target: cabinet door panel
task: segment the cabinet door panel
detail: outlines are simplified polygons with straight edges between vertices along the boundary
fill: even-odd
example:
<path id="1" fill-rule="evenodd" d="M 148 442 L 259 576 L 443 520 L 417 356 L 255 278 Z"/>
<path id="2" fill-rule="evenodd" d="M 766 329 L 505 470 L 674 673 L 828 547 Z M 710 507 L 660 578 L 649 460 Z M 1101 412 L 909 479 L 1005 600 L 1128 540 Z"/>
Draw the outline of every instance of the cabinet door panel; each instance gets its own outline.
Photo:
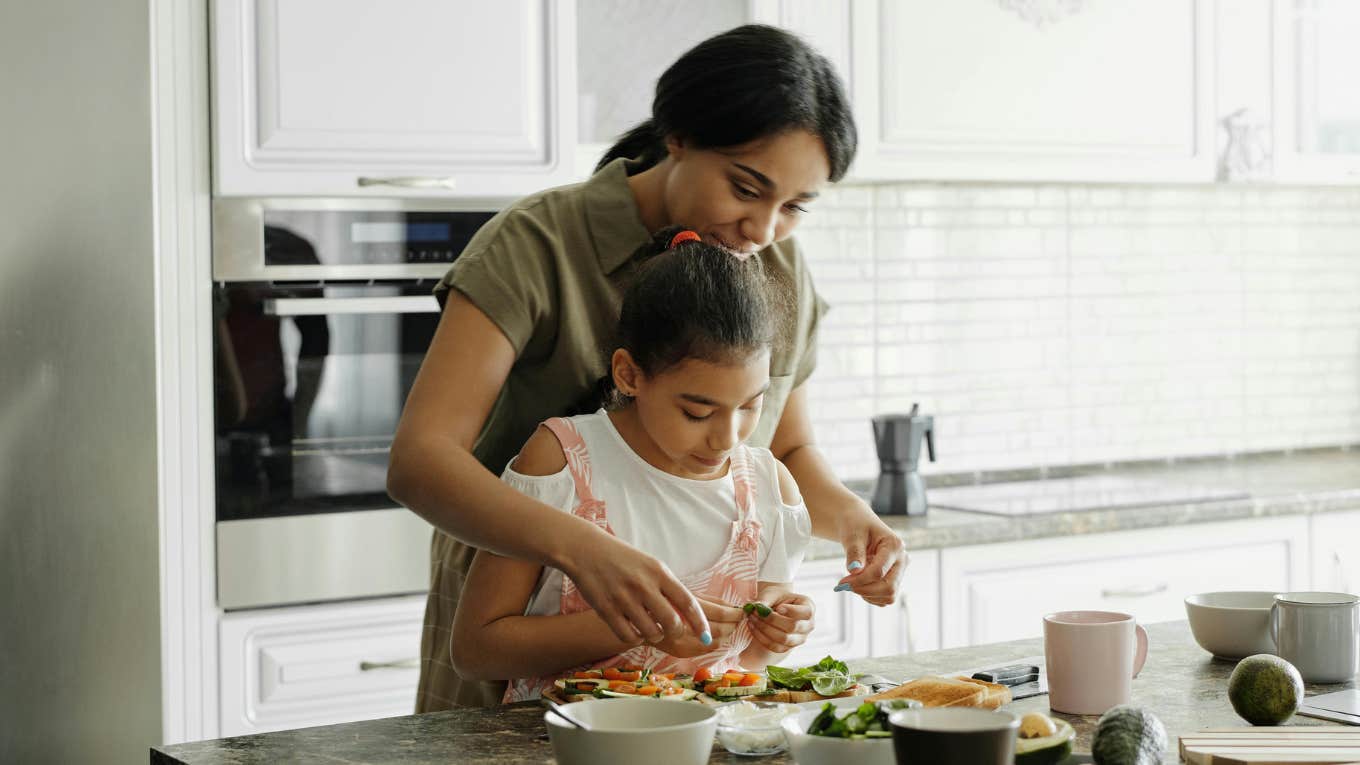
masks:
<path id="1" fill-rule="evenodd" d="M 406 0 L 379 4 L 358 0 L 217 0 L 214 19 L 215 135 L 218 191 L 223 194 L 330 194 L 393 193 L 392 188 L 369 183 L 393 176 L 441 179 L 434 192 L 407 186 L 401 192 L 491 196 L 530 192 L 569 176 L 575 121 L 563 122 L 567 109 L 574 117 L 573 3 L 542 0 L 484 3 L 467 0 Z"/>
<path id="2" fill-rule="evenodd" d="M 1360 592 L 1360 511 L 1323 513 L 1311 516 L 1312 549 L 1311 558 L 1313 567 L 1311 585 L 1312 590 L 1355 593 Z"/>
<path id="3" fill-rule="evenodd" d="M 1155 0 L 1137 3 L 940 3 L 927 0 L 866 0 L 855 5 L 856 100 L 866 149 L 855 175 L 905 178 L 1065 180 L 1212 180 L 1212 41 L 1210 3 Z"/>
<path id="4" fill-rule="evenodd" d="M 1221 590 L 1280 590 L 1303 586 L 1307 579 L 1307 520 L 1299 517 L 1167 528 L 942 550 L 942 621 L 945 648 L 1041 636 L 1043 615 L 1052 611 L 1088 609 L 1130 612 L 1143 622 L 1184 619 L 1183 597 L 1198 592 Z"/>

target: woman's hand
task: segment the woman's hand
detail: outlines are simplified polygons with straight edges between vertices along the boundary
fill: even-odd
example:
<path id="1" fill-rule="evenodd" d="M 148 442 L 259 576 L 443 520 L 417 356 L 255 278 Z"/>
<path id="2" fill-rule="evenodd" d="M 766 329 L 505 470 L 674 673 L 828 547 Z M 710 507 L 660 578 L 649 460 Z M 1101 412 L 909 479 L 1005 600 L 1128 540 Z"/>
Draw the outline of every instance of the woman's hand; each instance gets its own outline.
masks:
<path id="1" fill-rule="evenodd" d="M 736 630 L 745 615 L 742 609 L 719 602 L 698 598 L 701 608 L 709 623 L 712 640 L 707 644 L 703 643 L 697 635 L 688 629 L 679 637 L 666 637 L 655 644 L 657 648 L 672 656 L 683 658 L 691 658 L 712 651 L 715 646 L 723 644 Z"/>
<path id="2" fill-rule="evenodd" d="M 700 602 L 673 574 L 666 565 L 593 525 L 581 524 L 584 529 L 580 538 L 562 546 L 565 551 L 554 563 L 570 577 L 585 599 L 620 640 L 632 646 L 642 642 L 657 643 L 665 639 L 678 639 L 688 632 L 702 645 L 710 645 L 714 638 Z"/>
<path id="3" fill-rule="evenodd" d="M 757 596 L 757 601 L 769 605 L 772 612 L 767 616 L 762 617 L 755 613 L 746 616 L 750 624 L 753 638 L 761 647 L 774 654 L 783 654 L 805 643 L 814 626 L 815 603 L 806 595 L 790 592 L 784 583 L 763 586 Z"/>
<path id="4" fill-rule="evenodd" d="M 865 507 L 863 511 L 848 513 L 840 526 L 840 535 L 846 554 L 848 574 L 836 585 L 836 591 L 852 590 L 870 604 L 884 606 L 893 604 L 899 596 L 901 580 L 909 563 L 905 545 L 900 537 L 880 519 Z"/>

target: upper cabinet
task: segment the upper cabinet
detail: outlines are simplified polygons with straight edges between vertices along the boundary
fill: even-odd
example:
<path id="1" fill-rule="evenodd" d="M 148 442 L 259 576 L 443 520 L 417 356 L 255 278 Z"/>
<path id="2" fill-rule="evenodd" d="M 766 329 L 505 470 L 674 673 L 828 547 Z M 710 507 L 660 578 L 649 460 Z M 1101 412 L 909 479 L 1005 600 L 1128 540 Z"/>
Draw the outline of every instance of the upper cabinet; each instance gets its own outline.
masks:
<path id="1" fill-rule="evenodd" d="M 853 91 L 861 137 L 861 151 L 852 175 L 870 179 L 1133 181 L 1210 181 L 1214 178 L 1213 13 L 1208 0 L 1152 0 L 1109 2 L 999 0 L 959 3 L 930 0 L 855 0 L 852 4 L 853 42 Z"/>
<path id="2" fill-rule="evenodd" d="M 1354 41 L 1360 33 L 1360 4 L 1350 0 L 1275 0 L 1273 17 L 1274 49 L 1274 177 L 1278 180 L 1311 183 L 1360 183 L 1360 91 L 1355 82 L 1360 69 L 1360 49 Z"/>
<path id="3" fill-rule="evenodd" d="M 634 0 L 576 0 L 577 97 L 577 129 L 580 143 L 577 153 L 577 176 L 589 176 L 598 160 L 619 136 L 650 116 L 656 82 L 664 71 L 688 49 L 712 36 L 745 23 L 763 23 L 782 27 L 798 33 L 831 59 L 844 78 L 850 69 L 849 0 L 692 0 L 688 2 L 638 2 Z"/>
<path id="4" fill-rule="evenodd" d="M 573 0 L 404 0 L 381 3 L 359 0 L 216 0 L 213 8 L 214 150 L 215 190 L 221 195 L 422 195 L 500 197 L 522 195 L 571 178 L 576 142 L 575 9 Z"/>

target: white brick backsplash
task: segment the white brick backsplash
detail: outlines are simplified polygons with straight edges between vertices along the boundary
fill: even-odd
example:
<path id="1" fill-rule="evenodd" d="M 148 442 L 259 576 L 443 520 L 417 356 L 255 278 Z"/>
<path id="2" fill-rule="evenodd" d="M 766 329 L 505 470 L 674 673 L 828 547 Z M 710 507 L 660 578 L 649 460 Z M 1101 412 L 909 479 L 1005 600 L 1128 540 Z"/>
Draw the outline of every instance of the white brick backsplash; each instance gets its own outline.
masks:
<path id="1" fill-rule="evenodd" d="M 1360 189 L 1303 188 L 900 184 L 833 188 L 820 200 L 798 233 L 819 291 L 834 306 L 819 328 L 819 369 L 808 385 L 818 440 L 833 468 L 844 478 L 871 478 L 877 470 L 868 420 L 873 414 L 908 410 L 915 401 L 935 417 L 940 462 L 924 466 L 927 474 L 1302 448 L 1360 442 Z"/>

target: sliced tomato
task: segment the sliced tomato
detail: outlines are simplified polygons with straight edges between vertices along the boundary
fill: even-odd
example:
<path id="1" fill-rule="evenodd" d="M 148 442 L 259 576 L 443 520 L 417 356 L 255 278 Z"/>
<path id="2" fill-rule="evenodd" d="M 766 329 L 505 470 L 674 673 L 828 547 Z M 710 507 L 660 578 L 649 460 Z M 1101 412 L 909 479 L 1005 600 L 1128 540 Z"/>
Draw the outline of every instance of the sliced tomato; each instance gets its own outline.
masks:
<path id="1" fill-rule="evenodd" d="M 623 681 L 637 682 L 640 677 L 640 671 L 620 671 L 616 679 Z"/>
<path id="2" fill-rule="evenodd" d="M 676 687 L 668 687 L 663 692 L 664 695 L 677 695 L 682 693 L 686 690 L 684 688 Z"/>
<path id="3" fill-rule="evenodd" d="M 711 682 L 704 685 L 703 688 L 704 693 L 712 695 L 719 686 L 716 682 Z"/>
<path id="4" fill-rule="evenodd" d="M 693 681 L 695 684 L 699 684 L 703 683 L 713 676 L 710 668 L 701 668 L 693 675 Z"/>
<path id="5" fill-rule="evenodd" d="M 724 680 L 728 680 L 734 683 L 738 683 L 745 677 L 745 673 L 735 672 L 725 672 L 722 676 Z"/>
<path id="6" fill-rule="evenodd" d="M 649 696 L 656 695 L 660 692 L 660 688 L 654 685 L 645 685 L 638 688 L 636 692 L 639 695 L 645 695 Z"/>
<path id="7" fill-rule="evenodd" d="M 573 673 L 573 679 L 598 679 L 603 676 L 600 670 L 590 670 L 586 671 L 578 671 Z"/>
<path id="8" fill-rule="evenodd" d="M 608 690 L 623 693 L 636 693 L 637 688 L 633 682 L 621 681 L 610 681 L 608 685 Z"/>
<path id="9" fill-rule="evenodd" d="M 620 679 L 620 670 L 615 667 L 608 667 L 603 670 L 603 677 L 611 681 Z"/>
<path id="10" fill-rule="evenodd" d="M 747 673 L 739 682 L 739 686 L 747 687 L 757 685 L 761 679 L 761 675 L 754 673 Z"/>

